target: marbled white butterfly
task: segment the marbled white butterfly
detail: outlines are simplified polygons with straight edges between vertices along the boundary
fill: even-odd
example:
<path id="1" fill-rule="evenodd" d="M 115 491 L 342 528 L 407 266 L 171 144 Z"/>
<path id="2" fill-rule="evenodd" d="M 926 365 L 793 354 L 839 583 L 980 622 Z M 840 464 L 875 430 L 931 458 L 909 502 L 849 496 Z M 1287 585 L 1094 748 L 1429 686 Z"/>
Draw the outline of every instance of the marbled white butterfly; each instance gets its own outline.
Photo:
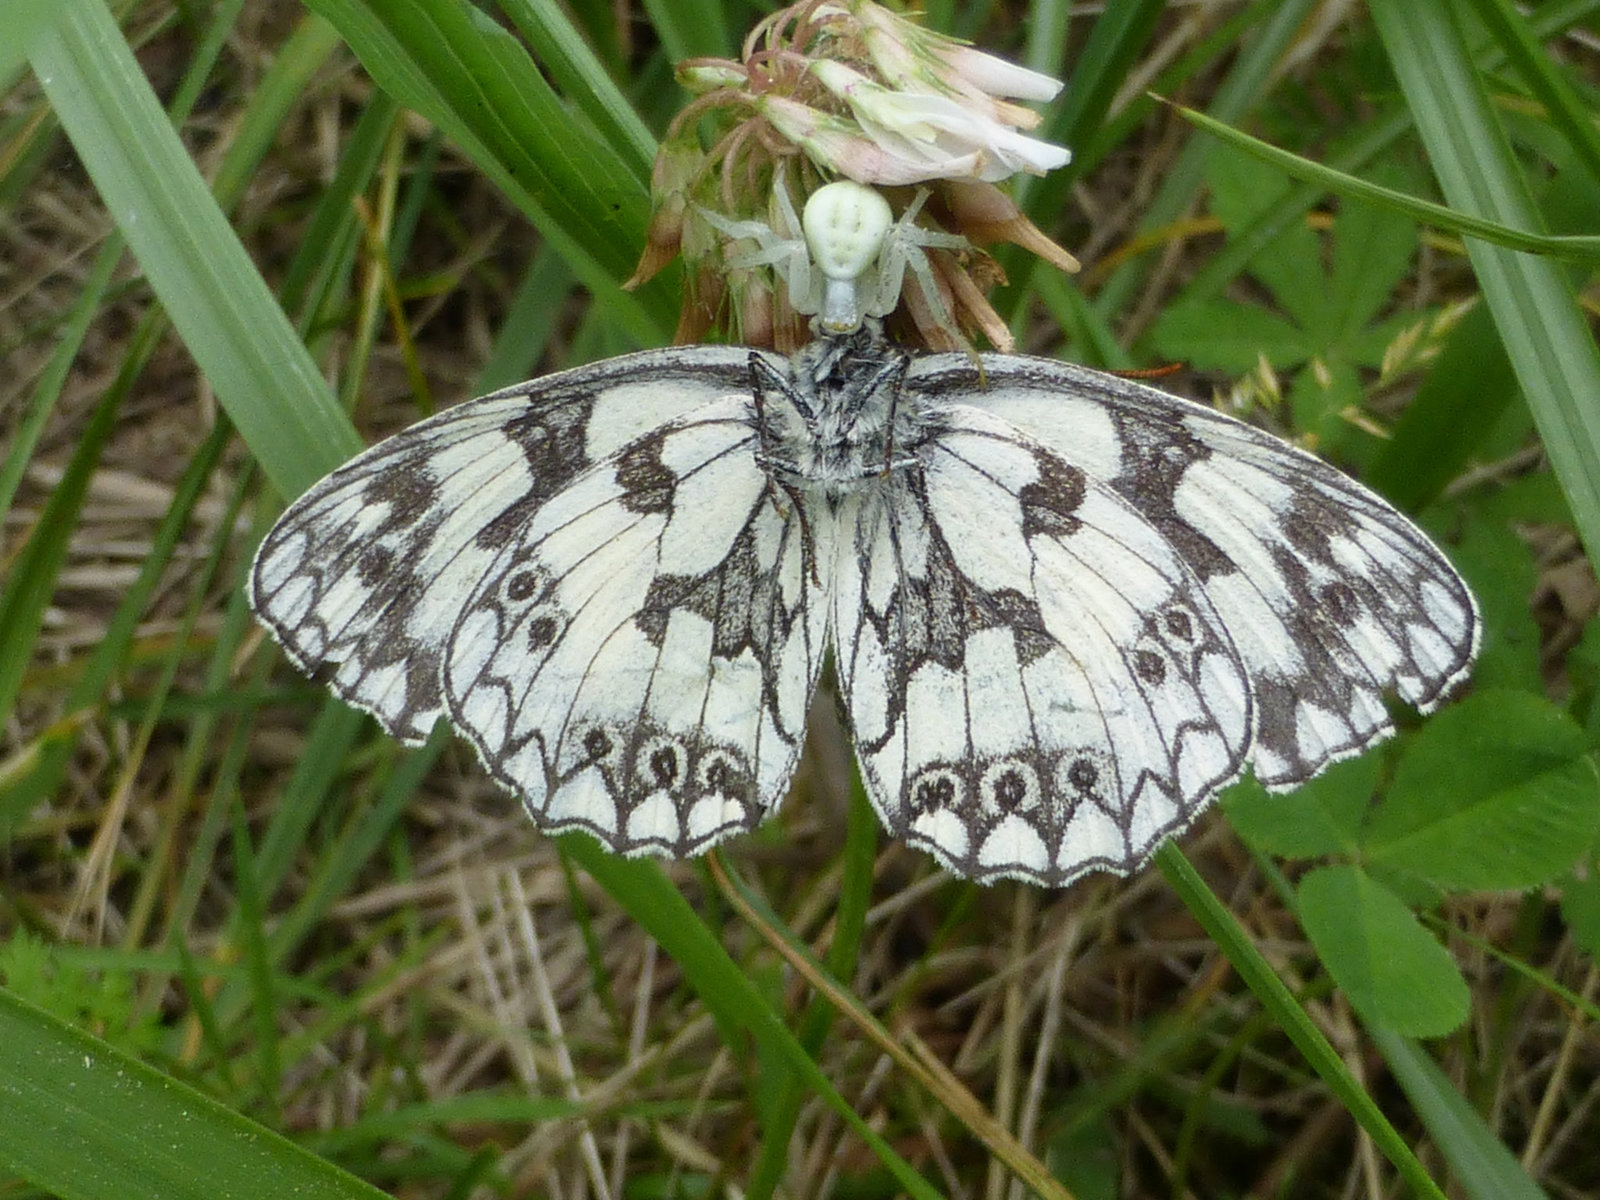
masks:
<path id="1" fill-rule="evenodd" d="M 866 319 L 850 332 L 826 332 L 794 356 L 715 345 L 647 351 L 567 371 L 457 406 L 368 450 L 296 500 L 265 539 L 249 576 L 250 603 L 292 659 L 402 740 L 415 743 L 445 716 L 545 831 L 585 830 L 622 854 L 694 855 L 764 819 L 784 799 L 800 753 L 808 706 L 830 653 L 870 797 L 887 829 L 973 880 L 1014 877 L 1058 886 L 1093 868 L 1129 872 L 1249 766 L 1267 788 L 1288 789 L 1389 734 L 1388 693 L 1428 712 L 1465 680 L 1479 642 L 1479 618 L 1469 590 L 1425 534 L 1374 494 L 1309 454 L 1221 414 L 1123 379 L 1054 361 L 1003 354 L 908 356 Z"/>

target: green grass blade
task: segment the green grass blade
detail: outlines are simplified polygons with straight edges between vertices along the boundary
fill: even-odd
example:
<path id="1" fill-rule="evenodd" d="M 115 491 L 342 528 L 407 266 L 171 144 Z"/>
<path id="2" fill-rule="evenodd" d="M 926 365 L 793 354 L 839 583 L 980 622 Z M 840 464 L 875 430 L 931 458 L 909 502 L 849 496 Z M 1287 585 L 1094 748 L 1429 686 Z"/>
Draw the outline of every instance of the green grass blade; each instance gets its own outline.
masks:
<path id="1" fill-rule="evenodd" d="M 734 39 L 725 20 L 723 3 L 717 0 L 645 0 L 643 6 L 670 62 L 674 64 L 687 58 L 699 56 L 726 56 L 734 51 Z"/>
<path id="2" fill-rule="evenodd" d="M 286 119 L 340 43 L 336 31 L 325 21 L 312 15 L 302 20 L 271 62 L 254 93 L 211 187 L 223 210 L 231 212 L 282 131 Z"/>
<path id="3" fill-rule="evenodd" d="M 549 247 L 540 247 L 528 266 L 497 332 L 492 350 L 480 369 L 473 390 L 480 395 L 528 378 L 550 344 L 561 311 L 549 298 L 567 294 L 574 282 L 567 265 Z"/>
<path id="4" fill-rule="evenodd" d="M 87 708 L 101 702 L 107 685 L 124 663 L 140 619 L 187 519 L 187 514 L 210 475 L 230 434 L 224 421 L 185 473 L 169 512 L 135 583 L 65 700 L 68 712 Z M 307 21 L 273 61 L 247 111 L 240 137 L 231 143 L 219 167 L 213 189 L 224 209 L 234 206 L 271 143 L 265 131 L 276 127 L 335 44 L 323 22 Z M 56 389 L 70 367 L 90 318 L 104 298 L 106 285 L 126 246 L 122 237 L 114 232 L 103 246 L 50 367 L 35 393 L 41 398 Z M 77 741 L 77 726 L 70 726 L 44 745 L 31 775 L 0 798 L 0 828 L 6 827 L 11 813 L 28 810 L 54 788 L 67 755 Z M 237 13 L 238 4 L 219 11 L 171 106 L 175 117 L 189 109 L 214 65 Z M 118 387 L 130 386 L 165 327 L 164 318 L 154 312 L 144 318 Z M 36 431 L 24 425 L 15 450 L 20 472 Z M 9 504 L 8 474 L 0 473 L 0 494 Z M 65 530 L 64 516 L 58 512 L 47 525 Z M 36 587 L 45 578 L 31 575 Z M 49 411 L 41 402 L 35 412 Z"/>
<path id="5" fill-rule="evenodd" d="M 432 121 L 463 149 L 528 216 L 607 311 L 642 344 L 659 344 L 675 325 L 677 301 L 668 280 L 660 279 L 632 294 L 621 291 L 618 281 L 630 275 L 645 239 L 649 202 L 646 178 L 574 115 L 547 83 L 523 47 L 503 29 L 455 0 L 424 0 L 404 5 L 345 0 L 311 0 L 310 6 L 332 22 L 382 87 Z"/>
<path id="6" fill-rule="evenodd" d="M 1286 175 L 1315 184 L 1327 192 L 1379 205 L 1436 228 L 1472 237 L 1503 247 L 1588 264 L 1600 263 L 1600 236 L 1560 236 L 1541 234 L 1475 216 L 1364 180 L 1264 142 L 1195 110 L 1177 106 L 1184 118 L 1213 136 L 1283 170 Z"/>
<path id="7" fill-rule="evenodd" d="M 12 442 L 0 464 L 0 517 L 9 512 L 20 484 L 93 319 L 98 315 L 100 305 L 125 248 L 122 238 L 113 232 L 102 246 L 84 286 L 65 323 L 59 343 L 33 391 L 33 398 L 26 413 L 16 428 Z"/>
<path id="8" fill-rule="evenodd" d="M 1089 163 L 1080 144 L 1102 123 L 1119 88 L 1145 49 L 1166 7 L 1164 0 L 1130 0 L 1103 11 L 1095 20 L 1082 53 L 1066 81 L 1066 88 L 1038 134 L 1045 140 L 1073 148 L 1075 159 L 1064 168 L 1041 178 L 1024 177 L 1016 181 L 1014 192 L 1019 204 L 1037 220 L 1051 220 L 1067 206 L 1073 182 Z M 1022 281 L 1036 269 L 1031 259 L 1011 247 L 998 247 L 996 255 L 1010 278 Z M 1022 298 L 1023 288 L 1012 288 L 999 297 L 1003 312 L 1016 308 Z"/>
<path id="9" fill-rule="evenodd" d="M 1556 264 L 1472 239 L 1467 242 L 1469 255 L 1592 562 L 1600 562 L 1600 380 L 1600 355 L 1565 276 Z M 1473 66 L 1456 17 L 1446 0 L 1374 0 L 1371 11 L 1443 192 L 1451 206 L 1509 227 L 1536 231 L 1542 226 L 1524 175 Z"/>
<path id="10" fill-rule="evenodd" d="M 501 0 L 501 6 L 527 39 L 558 86 L 588 116 L 607 143 L 622 150 L 624 158 L 642 179 L 648 177 L 656 152 L 656 139 L 554 0 Z"/>
<path id="11" fill-rule="evenodd" d="M 126 375 L 101 398 L 89 423 L 82 432 L 67 470 L 51 495 L 35 528 L 13 563 L 5 583 L 0 586 L 0 718 L 8 717 L 13 711 L 30 658 L 31 648 L 42 628 L 45 610 L 52 596 L 92 476 L 113 429 L 119 404 L 126 391 Z"/>
<path id="12" fill-rule="evenodd" d="M 0 989 L 0 1158 L 8 1171 L 65 1200 L 278 1200 L 286 1196 L 380 1200 L 384 1194 L 270 1131 Z"/>
<path id="13" fill-rule="evenodd" d="M 31 41 L 42 34 L 48 27 L 52 19 L 57 0 L 13 0 L 7 11 L 7 36 L 0 44 L 0 87 L 9 92 L 20 69 L 26 65 L 26 50 Z"/>
<path id="14" fill-rule="evenodd" d="M 826 957 L 826 968 L 834 979 L 848 982 L 854 978 L 870 902 L 879 833 L 878 823 L 857 768 L 852 770 L 842 877 L 838 890 L 833 933 Z M 762 1147 L 746 1190 L 751 1200 L 764 1200 L 775 1193 L 787 1172 L 790 1143 L 805 1095 L 804 1082 L 791 1072 L 775 1102 L 763 1133 Z M 836 1016 L 836 1009 L 822 996 L 814 996 L 800 1023 L 800 1043 L 813 1058 L 821 1053 Z"/>
<path id="15" fill-rule="evenodd" d="M 359 440 L 216 204 L 103 3 L 89 0 L 59 8 L 56 23 L 30 47 L 30 60 L 76 150 L 178 330 L 240 432 L 256 451 L 278 489 L 294 495 L 361 447 Z"/>
<path id="16" fill-rule="evenodd" d="M 1600 130 L 1596 129 L 1593 113 L 1587 110 L 1566 77 L 1542 47 L 1528 20 L 1507 0 L 1472 0 L 1478 18 L 1482 20 L 1535 96 L 1545 107 L 1550 122 L 1565 138 L 1573 151 L 1593 178 L 1600 180 Z"/>
<path id="17" fill-rule="evenodd" d="M 345 139 L 335 174 L 326 187 L 307 226 L 301 243 L 284 276 L 280 294 L 283 307 L 293 317 L 297 329 L 306 332 L 345 289 L 361 234 L 355 202 L 371 182 L 401 107 L 385 93 L 377 90 Z"/>
<path id="18" fill-rule="evenodd" d="M 1227 122 L 1239 119 L 1257 103 L 1315 4 L 1310 0 L 1290 0 L 1286 3 L 1257 6 L 1262 22 L 1228 68 L 1228 77 L 1215 93 L 1208 109 L 1215 118 Z M 1163 227 L 1184 215 L 1201 189 L 1209 147 L 1198 139 L 1189 143 L 1164 175 L 1160 188 L 1149 204 L 1140 226 L 1143 231 Z M 1095 298 L 1095 307 L 1103 313 L 1118 313 L 1127 305 L 1146 269 L 1145 263 L 1131 262 L 1118 269 Z"/>
<path id="19" fill-rule="evenodd" d="M 1479 1200 L 1543 1200 L 1547 1197 L 1429 1055 L 1419 1043 L 1374 1025 L 1367 1030 L 1414 1108 L 1429 1130 L 1435 1145 L 1448 1162 L 1464 1194 Z"/>
<path id="20" fill-rule="evenodd" d="M 1357 1121 L 1418 1195 L 1444 1200 L 1444 1195 L 1399 1132 L 1393 1127 L 1317 1026 L 1313 1023 L 1232 916 L 1170 839 L 1157 850 L 1155 860 L 1170 884 L 1284 1032 L 1290 1038 L 1338 1100 Z"/>

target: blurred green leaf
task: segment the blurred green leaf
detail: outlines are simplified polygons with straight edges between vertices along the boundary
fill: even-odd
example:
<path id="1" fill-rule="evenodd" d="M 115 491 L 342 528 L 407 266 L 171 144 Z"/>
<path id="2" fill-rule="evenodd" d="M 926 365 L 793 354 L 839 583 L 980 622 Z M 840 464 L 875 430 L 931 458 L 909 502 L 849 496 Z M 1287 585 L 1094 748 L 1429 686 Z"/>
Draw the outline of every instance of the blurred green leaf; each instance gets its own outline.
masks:
<path id="1" fill-rule="evenodd" d="M 1435 497 L 1468 463 L 1501 413 L 1518 398 L 1515 374 L 1488 308 L 1479 303 L 1457 324 L 1367 472 L 1367 481 L 1402 509 L 1415 510 Z"/>
<path id="2" fill-rule="evenodd" d="M 1535 692 L 1542 690 L 1543 680 L 1540 658 L 1541 634 L 1528 603 L 1537 581 L 1539 571 L 1526 541 L 1505 521 L 1479 519 L 1471 508 L 1460 535 L 1450 552 L 1451 560 L 1469 584 L 1479 604 L 1484 626 L 1483 643 L 1473 671 L 1474 684 L 1481 688 L 1520 688 Z"/>
<path id="3" fill-rule="evenodd" d="M 1122 1174 L 1117 1151 L 1117 1139 L 1112 1122 L 1104 1115 L 1075 1126 L 1048 1142 L 1045 1151 L 1045 1162 L 1078 1200 L 1114 1200 L 1124 1194 L 1120 1184 Z"/>
<path id="4" fill-rule="evenodd" d="M 1435 715 L 1411 740 L 1398 764 L 1393 784 L 1371 817 L 1363 841 L 1364 860 L 1372 866 L 1415 876 L 1441 888 L 1459 890 L 1531 887 L 1558 877 L 1591 845 L 1600 829 L 1600 781 L 1583 732 L 1562 709 L 1528 692 L 1496 689 L 1477 693 Z"/>
<path id="5" fill-rule="evenodd" d="M 1296 372 L 1287 393 L 1296 428 L 1315 436 L 1320 450 L 1336 455 L 1362 449 L 1371 439 L 1349 419 L 1365 405 L 1360 369 L 1379 366 L 1389 342 L 1420 320 L 1416 312 L 1377 320 L 1412 264 L 1418 233 L 1409 220 L 1364 204 L 1349 204 L 1340 209 L 1325 240 L 1303 223 L 1288 226 L 1250 255 L 1245 270 L 1269 293 L 1271 306 L 1205 295 L 1169 305 L 1153 325 L 1150 342 L 1162 356 L 1237 375 L 1251 373 L 1263 358 L 1276 370 Z M 1213 211 L 1232 236 L 1253 228 L 1288 197 L 1291 184 L 1278 170 L 1224 147 L 1210 157 L 1207 172 Z M 1376 170 L 1387 178 L 1393 173 L 1380 166 Z"/>
<path id="6" fill-rule="evenodd" d="M 1250 844 L 1264 853 L 1291 858 L 1311 858 L 1355 850 L 1364 816 L 1377 788 L 1380 755 L 1366 754 L 1335 765 L 1302 786 L 1286 794 L 1271 794 L 1252 781 L 1227 790 L 1223 799 L 1228 819 Z"/>
<path id="7" fill-rule="evenodd" d="M 1328 971 L 1366 1021 L 1412 1036 L 1441 1036 L 1458 1027 L 1468 1014 L 1470 993 L 1451 957 L 1399 898 L 1356 866 L 1338 865 L 1316 869 L 1301 879 L 1297 894 L 1300 920 Z"/>
<path id="8" fill-rule="evenodd" d="M 1243 375 L 1254 369 L 1259 357 L 1277 365 L 1302 363 L 1315 353 L 1315 344 L 1308 334 L 1279 314 L 1257 306 L 1221 299 L 1193 301 L 1167 308 L 1152 329 L 1151 345 L 1162 358 L 1189 364 L 1195 368 Z"/>
<path id="9" fill-rule="evenodd" d="M 1562 882 L 1561 903 L 1563 917 L 1574 939 L 1592 958 L 1600 959 L 1600 857 L 1591 853 L 1586 859 L 1583 876 L 1573 875 Z"/>

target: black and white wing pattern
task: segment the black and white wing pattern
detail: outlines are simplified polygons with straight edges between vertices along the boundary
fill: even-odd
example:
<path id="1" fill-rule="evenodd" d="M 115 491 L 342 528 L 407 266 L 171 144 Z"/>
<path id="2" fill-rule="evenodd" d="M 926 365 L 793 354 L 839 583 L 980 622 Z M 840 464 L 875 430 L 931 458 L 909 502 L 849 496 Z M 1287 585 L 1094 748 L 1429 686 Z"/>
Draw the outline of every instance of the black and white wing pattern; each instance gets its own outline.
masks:
<path id="1" fill-rule="evenodd" d="M 834 615 L 838 673 L 869 794 L 891 833 L 927 850 L 960 874 L 985 882 L 1005 875 L 1059 885 L 1092 868 L 1128 871 L 1243 769 L 1254 725 L 1247 670 L 1198 576 L 1170 542 L 1113 489 L 1008 422 L 973 407 L 954 405 L 932 415 L 916 470 L 897 474 L 885 487 L 850 497 L 841 509 Z"/>
<path id="2" fill-rule="evenodd" d="M 740 348 L 690 347 L 625 356 L 471 401 L 372 448 L 294 502 L 264 541 L 249 578 L 250 603 L 294 661 L 405 740 L 420 740 L 445 715 L 545 831 L 586 830 L 620 853 L 692 854 L 757 823 L 783 799 L 796 767 L 809 703 L 830 648 L 870 795 L 887 828 L 968 877 L 1062 884 L 1093 868 L 1129 872 L 1249 766 L 1267 787 L 1289 788 L 1390 733 L 1388 695 L 1430 711 L 1465 681 L 1481 629 L 1472 595 L 1430 540 L 1380 498 L 1315 458 L 1234 420 L 1137 384 L 1045 359 L 905 355 L 872 327 L 820 338 L 790 359 Z"/>
<path id="3" fill-rule="evenodd" d="M 322 480 L 292 504 L 262 543 L 247 582 L 250 605 L 297 666 L 326 683 L 341 698 L 376 717 L 388 732 L 408 743 L 423 741 L 444 711 L 440 683 L 446 640 L 469 594 L 488 571 L 507 537 L 576 475 L 646 429 L 728 394 L 749 394 L 749 351 L 724 346 L 641 352 L 545 377 L 452 408 L 371 448 Z"/>
<path id="4" fill-rule="evenodd" d="M 809 702 L 821 668 L 827 640 L 827 577 L 796 503 L 772 484 L 759 462 L 749 394 L 706 405 L 639 438 L 578 476 L 514 530 L 466 599 L 449 640 L 443 673 L 448 712 L 494 776 L 521 797 L 537 824 L 548 832 L 584 829 L 621 853 L 696 854 L 733 832 L 753 827 L 784 798 L 796 766 Z"/>
<path id="5" fill-rule="evenodd" d="M 1250 762 L 1257 779 L 1273 790 L 1295 787 L 1335 761 L 1357 754 L 1393 732 L 1384 697 L 1391 693 L 1427 713 L 1463 684 L 1478 649 L 1481 625 L 1473 596 L 1443 555 L 1415 525 L 1374 493 L 1315 457 L 1238 421 L 1140 384 L 1051 360 L 986 354 L 981 379 L 969 360 L 944 354 L 915 361 L 906 384 L 909 394 L 960 400 L 1004 418 L 1050 446 L 1123 497 L 1185 562 L 1225 627 L 1245 666 L 1257 713 Z"/>

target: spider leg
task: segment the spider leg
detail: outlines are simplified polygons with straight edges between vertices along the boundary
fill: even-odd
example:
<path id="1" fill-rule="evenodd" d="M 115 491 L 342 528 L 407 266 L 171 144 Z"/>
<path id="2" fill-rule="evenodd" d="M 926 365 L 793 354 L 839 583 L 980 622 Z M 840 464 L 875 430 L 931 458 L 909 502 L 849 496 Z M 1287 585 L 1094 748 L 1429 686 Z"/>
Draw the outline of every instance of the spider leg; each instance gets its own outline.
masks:
<path id="1" fill-rule="evenodd" d="M 879 253 L 875 278 L 868 295 L 864 293 L 862 307 L 870 316 L 883 317 L 889 315 L 899 302 L 908 255 L 907 244 L 895 234 L 898 225 L 891 229 Z"/>
<path id="2" fill-rule="evenodd" d="M 801 237 L 782 237 L 771 226 L 756 220 L 733 220 L 700 206 L 699 211 L 708 224 L 732 241 L 748 240 L 756 243 L 756 249 L 729 255 L 725 261 L 729 268 L 739 269 L 772 266 L 788 290 L 791 304 L 798 313 L 815 314 L 819 302 L 811 296 L 815 288 L 808 247 Z M 779 191 L 780 203 L 786 217 L 799 225 L 785 191 Z"/>
<path id="3" fill-rule="evenodd" d="M 763 244 L 769 244 L 778 240 L 772 229 L 764 223 L 754 220 L 732 220 L 702 206 L 695 205 L 699 215 L 709 224 L 730 239 L 751 239 Z"/>
<path id="4" fill-rule="evenodd" d="M 913 244 L 907 247 L 905 254 L 905 264 L 914 274 L 936 324 L 947 329 L 953 328 L 953 318 L 947 306 L 934 274 L 931 262 L 921 245 Z"/>

